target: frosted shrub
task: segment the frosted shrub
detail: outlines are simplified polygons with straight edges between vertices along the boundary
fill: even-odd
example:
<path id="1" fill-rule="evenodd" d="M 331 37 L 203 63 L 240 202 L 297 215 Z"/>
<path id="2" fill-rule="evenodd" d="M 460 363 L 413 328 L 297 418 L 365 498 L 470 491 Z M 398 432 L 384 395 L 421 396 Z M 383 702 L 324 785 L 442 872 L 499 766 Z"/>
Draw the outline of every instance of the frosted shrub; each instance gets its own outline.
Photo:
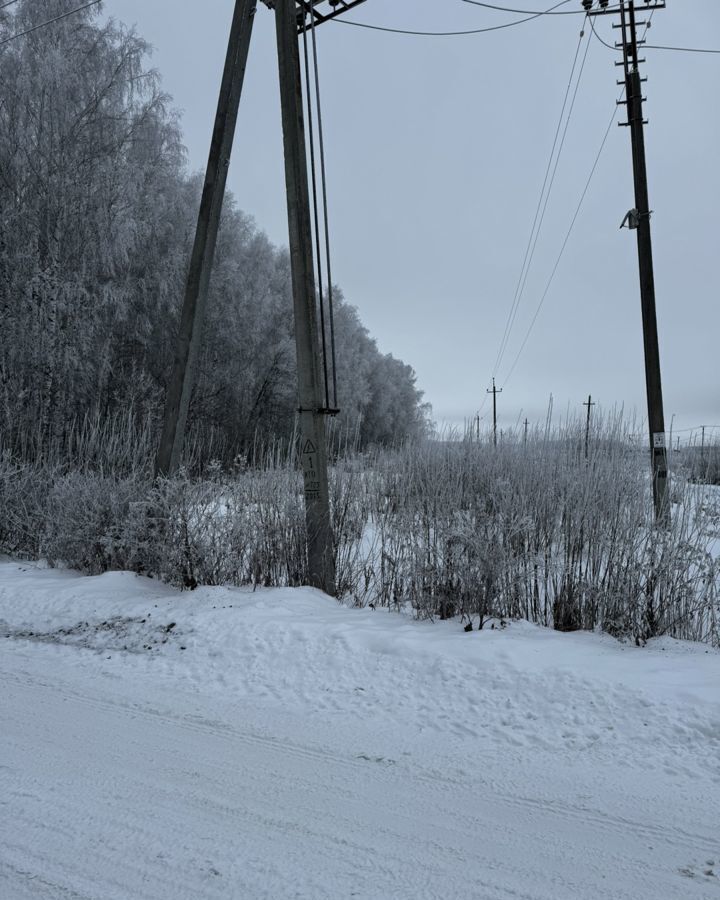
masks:
<path id="1" fill-rule="evenodd" d="M 152 497 L 147 480 L 131 478 L 120 478 L 75 472 L 57 477 L 48 494 L 46 518 L 40 553 L 52 564 L 61 562 L 70 567 L 93 575 L 112 569 L 126 569 L 144 572 L 154 567 L 151 561 L 158 558 L 155 534 L 151 517 Z"/>
<path id="2" fill-rule="evenodd" d="M 47 469 L 18 463 L 12 460 L 8 454 L 0 455 L 0 550 L 5 553 L 37 559 L 41 553 L 42 536 L 45 529 L 46 503 L 52 479 Z"/>
<path id="3" fill-rule="evenodd" d="M 167 580 L 190 588 L 200 584 L 240 584 L 271 585 L 300 584 L 304 579 L 304 520 L 297 475 L 286 470 L 268 469 L 263 472 L 248 470 L 230 478 L 215 471 L 210 479 L 194 480 L 181 473 L 178 477 L 161 482 L 157 490 L 156 511 L 162 533 L 163 558 L 158 567 L 160 574 Z"/>
<path id="4" fill-rule="evenodd" d="M 655 527 L 646 453 L 637 450 L 619 422 L 599 423 L 585 460 L 582 425 L 531 436 L 527 443 L 507 441 L 500 445 L 437 441 L 338 457 L 329 472 L 338 593 L 346 602 L 412 609 L 421 618 L 460 616 L 480 627 L 490 618 L 523 618 L 562 630 L 598 628 L 641 641 L 658 634 L 718 642 L 718 548 L 720 544 L 720 490 L 675 476 L 673 487 L 673 522 L 670 531 Z M 277 449 L 256 451 L 253 467 L 242 461 L 229 473 L 218 463 L 206 463 L 201 475 L 182 472 L 171 479 L 153 480 L 149 463 L 129 469 L 130 454 L 120 454 L 117 472 L 92 468 L 98 445 L 91 440 L 92 459 L 80 459 L 72 472 L 50 465 L 18 465 L 5 456 L 0 462 L 0 550 L 17 555 L 43 556 L 93 574 L 113 568 L 135 570 L 190 589 L 198 584 L 297 585 L 306 581 L 305 525 L 301 475 L 293 458 Z"/>
<path id="5" fill-rule="evenodd" d="M 668 532 L 654 525 L 646 455 L 635 450 L 618 423 L 610 423 L 595 440 L 587 461 L 583 452 L 583 429 L 576 426 L 523 443 L 509 443 L 498 447 L 456 442 L 430 443 L 394 453 L 380 452 L 374 461 L 374 497 L 370 516 L 377 539 L 369 563 L 376 601 L 386 605 L 410 604 L 420 616 L 445 618 L 454 615 L 475 618 L 480 626 L 488 616 L 525 618 L 563 630 L 603 628 L 617 635 L 631 635 L 640 641 L 658 634 L 716 640 L 718 570 L 707 545 L 718 528 L 710 512 L 717 500 L 699 506 L 688 494 L 691 486 L 678 484 L 672 529 Z"/>
<path id="6" fill-rule="evenodd" d="M 154 576 L 180 586 L 193 587 L 199 584 L 301 584 L 305 576 L 304 549 L 304 518 L 298 474 L 287 470 L 246 471 L 231 479 L 210 467 L 207 479 L 191 479 L 184 473 L 155 483 L 147 476 L 114 477 L 93 473 L 56 471 L 6 465 L 0 468 L 0 497 L 3 501 L 0 519 L 0 549 L 13 554 L 47 558 L 51 565 L 62 564 L 93 575 L 112 569 L 124 569 Z"/>

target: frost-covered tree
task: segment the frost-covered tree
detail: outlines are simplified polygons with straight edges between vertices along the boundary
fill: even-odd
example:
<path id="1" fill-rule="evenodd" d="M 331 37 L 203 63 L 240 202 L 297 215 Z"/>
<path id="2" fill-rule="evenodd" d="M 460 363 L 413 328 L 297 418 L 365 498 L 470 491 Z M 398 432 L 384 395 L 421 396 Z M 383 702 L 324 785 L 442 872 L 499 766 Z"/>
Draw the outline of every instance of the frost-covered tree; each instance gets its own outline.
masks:
<path id="1" fill-rule="evenodd" d="M 0 445 L 26 457 L 71 453 L 76 432 L 84 421 L 107 422 L 120 415 L 156 429 L 162 412 L 201 188 L 200 176 L 187 176 L 178 120 L 154 70 L 148 68 L 148 46 L 137 34 L 112 20 L 101 24 L 93 7 L 0 46 Z M 295 362 L 289 256 L 275 248 L 228 196 L 226 200 L 213 273 L 208 314 L 190 419 L 202 453 L 219 453 L 228 459 L 257 440 L 291 436 L 296 405 Z M 342 422 L 356 430 L 361 443 L 403 440 L 422 429 L 421 399 L 411 368 L 380 353 L 357 316 L 337 290 L 336 325 Z M 22 1 L 0 12 L 0 36 L 23 31 L 76 8 L 75 0 Z"/>
<path id="2" fill-rule="evenodd" d="M 422 404 L 422 392 L 416 387 L 416 377 L 412 368 L 390 354 L 378 355 L 371 371 L 370 386 L 371 396 L 364 422 L 363 439 L 365 443 L 388 444 L 400 444 L 409 438 L 421 436 L 429 427 L 429 408 Z"/>
<path id="3" fill-rule="evenodd" d="M 0 49 L 0 269 L 3 335 L 0 345 L 0 373 L 6 429 L 16 432 L 14 444 L 32 432 L 39 446 L 65 435 L 77 418 L 94 407 L 108 409 L 127 388 L 118 381 L 134 377 L 143 364 L 140 344 L 146 336 L 148 292 L 156 305 L 163 288 L 162 241 L 168 227 L 167 206 L 179 203 L 177 174 L 182 158 L 179 131 L 154 73 L 143 68 L 148 46 L 133 33 L 111 22 L 101 27 L 93 24 L 88 10 L 3 45 Z M 73 7 L 69 0 L 53 0 L 45 4 L 21 3 L 11 30 L 26 29 Z"/>

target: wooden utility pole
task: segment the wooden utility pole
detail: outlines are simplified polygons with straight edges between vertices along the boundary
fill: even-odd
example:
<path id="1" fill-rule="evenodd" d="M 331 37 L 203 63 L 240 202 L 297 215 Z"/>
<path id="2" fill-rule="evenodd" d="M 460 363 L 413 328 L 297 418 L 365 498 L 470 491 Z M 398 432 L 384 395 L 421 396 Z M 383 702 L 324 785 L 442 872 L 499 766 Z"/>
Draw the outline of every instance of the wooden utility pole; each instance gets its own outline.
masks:
<path id="1" fill-rule="evenodd" d="M 587 407 L 587 414 L 585 435 L 584 452 L 585 459 L 588 460 L 589 450 L 590 419 L 591 411 L 591 407 L 595 405 L 595 403 L 591 401 L 591 395 L 589 395 L 587 401 L 582 404 Z"/>
<path id="2" fill-rule="evenodd" d="M 492 384 L 492 390 L 488 389 L 487 388 L 486 393 L 492 393 L 493 397 L 493 442 L 494 446 L 497 446 L 497 403 L 496 398 L 497 394 L 502 392 L 503 389 L 496 389 L 495 379 L 493 377 Z"/>
<path id="3" fill-rule="evenodd" d="M 623 223 L 637 231 L 637 239 L 644 346 L 646 385 L 654 505 L 656 521 L 664 525 L 670 525 L 670 508 L 667 458 L 656 311 L 649 202 L 644 137 L 642 82 L 639 70 L 640 60 L 638 49 L 644 41 L 637 38 L 637 27 L 648 22 L 636 22 L 635 0 L 623 0 L 611 7 L 601 0 L 599 8 L 593 9 L 592 0 L 582 0 L 588 16 L 619 13 L 622 42 L 617 45 L 623 54 L 622 64 L 624 72 L 625 100 L 621 102 L 627 105 L 627 121 L 620 124 L 630 127 L 633 164 L 635 208 L 629 211 Z M 664 0 L 641 4 L 642 12 L 649 14 L 652 10 L 665 8 Z"/>
<path id="4" fill-rule="evenodd" d="M 168 475 L 176 471 L 180 461 L 190 400 L 196 376 L 196 369 L 212 266 L 245 72 L 257 0 L 236 0 L 211 143 L 195 236 L 187 277 L 174 363 L 166 397 L 163 428 L 156 463 L 156 474 Z"/>
<path id="5" fill-rule="evenodd" d="M 298 38 L 298 23 L 295 0 L 275 0 L 276 29 L 283 133 L 297 361 L 300 438 L 300 457 L 303 470 L 308 551 L 309 583 L 331 595 L 335 595 L 335 571 L 329 497 L 325 427 L 325 414 L 318 336 L 311 217 Z"/>

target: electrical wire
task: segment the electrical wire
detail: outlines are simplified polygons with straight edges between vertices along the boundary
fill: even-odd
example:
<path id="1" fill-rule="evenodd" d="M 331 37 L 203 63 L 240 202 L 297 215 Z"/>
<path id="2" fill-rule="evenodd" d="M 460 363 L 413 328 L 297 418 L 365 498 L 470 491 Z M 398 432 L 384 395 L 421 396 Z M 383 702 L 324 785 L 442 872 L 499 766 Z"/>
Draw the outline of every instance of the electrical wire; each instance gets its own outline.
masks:
<path id="1" fill-rule="evenodd" d="M 519 350 L 503 382 L 504 388 L 516 367 L 533 329 L 553 281 L 586 195 L 617 114 L 617 106 L 624 92 L 624 88 L 613 110 L 612 115 L 581 196 L 552 271 Z M 650 14 L 641 39 L 644 39 L 650 27 L 655 9 Z"/>
<path id="2" fill-rule="evenodd" d="M 0 11 L 1 11 L 12 5 L 20 1 L 18 0 L 8 0 L 8 2 L 3 3 L 5 4 L 0 5 Z"/>
<path id="3" fill-rule="evenodd" d="M 319 299 L 320 329 L 324 386 L 324 405 L 326 409 L 329 405 L 329 385 L 327 361 L 327 336 L 325 324 L 323 293 L 323 273 L 320 236 L 320 225 L 318 201 L 317 169 L 315 155 L 315 144 L 311 81 L 306 19 L 303 12 L 303 21 L 302 30 L 303 38 L 306 105 L 308 121 L 308 141 L 310 152 L 310 167 L 313 210 L 313 226 L 315 242 L 315 251 Z M 311 29 L 314 26 L 314 1 L 310 0 Z"/>
<path id="4" fill-rule="evenodd" d="M 98 5 L 103 0 L 90 0 L 92 1 L 44 22 L 0 40 L 0 46 L 57 22 L 68 17 L 91 7 Z"/>
<path id="5" fill-rule="evenodd" d="M 694 53 L 709 54 L 720 54 L 720 49 L 707 49 L 683 47 L 645 44 L 642 49 L 653 49 L 670 51 Z"/>
<path id="6" fill-rule="evenodd" d="M 320 90 L 320 82 L 315 23 L 313 16 L 312 29 L 311 33 L 312 37 L 313 60 L 315 76 L 316 100 L 318 119 L 318 129 L 323 212 L 325 246 L 326 268 L 328 283 L 327 287 L 328 299 L 328 312 L 330 331 L 333 394 L 332 409 L 338 409 L 337 388 L 336 345 L 335 336 L 334 305 L 330 245 L 330 235 L 328 209 L 328 199 L 323 126 Z M 311 9 L 315 1 L 311 0 Z"/>
<path id="7" fill-rule="evenodd" d="M 336 351 L 329 226 L 325 156 L 320 87 L 319 67 L 315 29 L 314 0 L 309 0 L 303 6 L 310 15 L 310 31 L 312 47 L 312 78 L 307 24 L 305 14 L 302 25 L 307 112 L 308 118 L 308 141 L 310 149 L 310 168 L 311 174 L 315 252 L 318 280 L 318 293 L 324 388 L 324 411 L 333 414 L 337 411 L 337 392 Z M 317 148 L 319 152 L 320 182 L 318 186 L 318 168 L 316 156 L 316 144 L 313 108 L 313 93 L 317 118 Z M 321 221 L 318 193 L 322 200 L 322 221 L 324 236 L 324 257 L 320 233 Z M 326 301 L 323 286 L 323 261 L 328 280 Z M 332 402 L 329 385 L 329 358 L 331 362 L 332 380 Z M 326 302 L 329 327 L 329 342 L 326 324 Z"/>
<path id="8" fill-rule="evenodd" d="M 562 136 L 555 160 L 552 174 L 544 202 L 542 211 L 536 232 L 533 245 L 521 290 L 522 297 L 529 273 L 530 266 L 534 258 L 535 251 L 546 213 L 550 197 L 555 181 L 559 164 L 576 101 L 589 50 L 590 43 L 588 39 L 573 93 L 569 110 L 566 118 Z"/>
<path id="9" fill-rule="evenodd" d="M 596 29 L 594 24 L 593 17 L 589 17 L 589 19 L 592 31 L 596 39 L 607 48 L 615 52 L 620 49 L 606 42 L 598 33 Z"/>
<path id="10" fill-rule="evenodd" d="M 349 20 L 341 16 L 329 20 L 336 23 L 378 31 L 397 34 L 416 36 L 430 36 L 435 37 L 471 35 L 492 32 L 516 26 L 552 13 L 558 7 L 570 1 L 568 0 L 562 0 L 546 10 L 530 14 L 524 18 L 494 26 L 473 29 L 453 31 L 421 31 L 402 29 L 375 25 Z"/>
<path id="11" fill-rule="evenodd" d="M 585 31 L 581 31 L 563 101 L 533 221 L 511 306 L 493 367 L 493 376 L 495 376 L 504 356 L 522 297 L 547 207 L 568 128 L 590 42 L 587 42 L 581 68 L 559 148 L 556 152 L 571 90 Z M 553 160 L 556 164 L 553 170 Z"/>
<path id="12" fill-rule="evenodd" d="M 617 110 L 615 107 L 605 132 L 599 149 L 567 232 L 545 288 L 518 352 L 503 382 L 503 388 L 506 386 L 515 369 L 530 336 L 551 286 L 582 206 L 617 114 Z"/>
<path id="13" fill-rule="evenodd" d="M 643 50 L 652 49 L 679 52 L 710 54 L 720 54 L 720 49 L 709 49 L 648 44 L 643 44 Z M 603 39 L 598 33 L 594 24 L 593 17 L 590 17 L 590 22 L 593 33 L 597 40 L 607 48 L 615 52 L 621 48 L 614 46 Z M 463 0 L 463 2 L 473 2 L 473 0 Z M 652 10 L 649 22 L 655 10 Z M 645 34 L 648 29 L 646 28 Z"/>
<path id="14" fill-rule="evenodd" d="M 504 7 L 491 4 L 477 0 L 460 0 L 463 2 L 488 9 L 522 15 L 586 15 L 585 9 L 573 10 L 554 11 L 557 7 L 553 7 L 549 10 L 543 12 Z M 571 0 L 563 0 L 556 6 L 561 6 L 573 1 Z"/>
<path id="15" fill-rule="evenodd" d="M 491 32 L 516 26 L 544 16 L 586 14 L 584 10 L 568 10 L 556 11 L 558 7 L 571 0 L 564 0 L 545 10 L 536 12 L 500 6 L 483 2 L 479 0 L 460 0 L 462 2 L 489 9 L 527 16 L 521 19 L 499 25 L 473 29 L 450 31 L 423 31 L 388 27 L 354 21 L 339 17 L 334 18 L 330 21 L 340 24 L 388 33 L 415 36 L 441 37 L 450 36 L 465 36 Z M 644 49 L 652 49 L 681 52 L 709 54 L 720 54 L 720 49 L 709 49 L 646 44 Z M 615 51 L 617 48 L 607 42 L 599 36 L 591 19 L 592 31 L 596 38 L 607 48 Z"/>

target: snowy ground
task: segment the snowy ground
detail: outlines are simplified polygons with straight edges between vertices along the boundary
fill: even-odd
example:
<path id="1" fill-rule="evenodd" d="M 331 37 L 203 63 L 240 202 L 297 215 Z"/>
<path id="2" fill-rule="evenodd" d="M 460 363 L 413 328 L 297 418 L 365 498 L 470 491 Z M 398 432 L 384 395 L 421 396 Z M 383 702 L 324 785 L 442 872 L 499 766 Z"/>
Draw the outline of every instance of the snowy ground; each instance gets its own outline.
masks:
<path id="1" fill-rule="evenodd" d="M 0 892 L 1 900 L 211 900 L 383 898 L 477 898 L 481 900 L 720 900 L 720 654 L 705 647 L 660 640 L 643 649 L 588 634 L 561 635 L 522 623 L 469 635 L 456 623 L 417 623 L 387 611 L 349 610 L 311 590 L 204 589 L 182 594 L 150 580 L 118 573 L 92 578 L 6 561 L 0 564 Z"/>

